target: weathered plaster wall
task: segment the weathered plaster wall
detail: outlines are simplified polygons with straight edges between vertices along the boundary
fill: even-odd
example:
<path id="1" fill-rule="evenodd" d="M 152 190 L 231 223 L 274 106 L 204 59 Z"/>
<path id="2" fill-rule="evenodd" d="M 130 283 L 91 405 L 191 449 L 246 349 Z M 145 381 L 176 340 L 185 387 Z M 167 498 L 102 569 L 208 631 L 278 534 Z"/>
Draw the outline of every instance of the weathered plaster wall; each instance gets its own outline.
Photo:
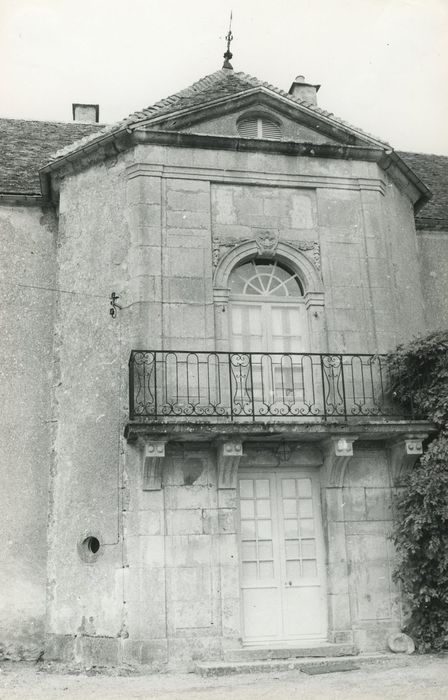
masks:
<path id="1" fill-rule="evenodd" d="M 112 290 L 123 298 L 128 284 L 129 233 L 125 216 L 125 186 L 122 161 L 107 161 L 105 165 L 94 167 L 79 174 L 68 176 L 61 183 L 58 256 L 58 286 L 66 292 L 60 295 L 55 327 L 56 339 L 55 364 L 55 417 L 57 421 L 49 529 L 48 608 L 49 656 L 88 657 L 100 646 L 111 662 L 117 659 L 117 638 L 125 631 L 123 580 L 124 568 L 121 511 L 127 504 L 121 445 L 127 400 L 126 391 L 128 349 L 126 315 L 112 319 L 109 313 L 109 298 Z M 88 534 L 99 538 L 101 545 L 98 560 L 87 564 L 79 555 L 78 545 Z"/>
<path id="2" fill-rule="evenodd" d="M 56 222 L 52 211 L 32 206 L 2 206 L 0 210 L 0 276 L 1 292 L 0 319 L 2 360 L 0 364 L 0 384 L 2 415 L 0 430 L 0 471 L 1 475 L 0 510 L 2 521 L 2 535 L 0 543 L 0 655 L 9 658 L 36 658 L 43 649 L 46 577 L 47 484 L 50 466 L 52 413 L 51 408 L 53 313 L 56 300 L 55 278 Z"/>
<path id="3" fill-rule="evenodd" d="M 426 327 L 428 331 L 448 328 L 448 231 L 419 231 L 417 235 L 418 241 L 421 283 L 425 302 L 425 317 Z"/>
<path id="4" fill-rule="evenodd" d="M 423 293 L 420 282 L 417 237 L 415 230 L 413 208 L 408 198 L 402 194 L 394 184 L 387 177 L 387 195 L 384 201 L 384 212 L 383 216 L 385 237 L 384 246 L 385 256 L 388 260 L 391 278 L 391 298 L 394 302 L 396 322 L 395 343 L 403 342 L 422 332 L 425 328 L 425 317 Z M 383 317 L 382 326 L 387 332 L 391 330 L 385 326 L 387 320 Z"/>

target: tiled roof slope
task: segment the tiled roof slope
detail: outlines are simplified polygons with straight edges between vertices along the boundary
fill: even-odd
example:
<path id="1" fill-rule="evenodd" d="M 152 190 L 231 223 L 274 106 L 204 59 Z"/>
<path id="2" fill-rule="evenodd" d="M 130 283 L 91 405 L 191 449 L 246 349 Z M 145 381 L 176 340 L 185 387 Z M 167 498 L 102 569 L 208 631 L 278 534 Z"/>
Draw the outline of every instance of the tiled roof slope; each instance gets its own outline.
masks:
<path id="1" fill-rule="evenodd" d="M 66 123 L 21 120 L 17 119 L 0 119 L 0 194 L 11 194 L 16 193 L 34 195 L 40 195 L 41 191 L 38 171 L 50 158 L 55 151 L 86 136 L 99 131 L 104 128 L 97 124 L 87 124 L 74 122 Z"/>
<path id="2" fill-rule="evenodd" d="M 147 122 L 184 110 L 207 105 L 225 98 L 243 94 L 255 88 L 264 88 L 286 99 L 291 103 L 297 106 L 302 106 L 319 115 L 355 132 L 362 138 L 363 137 L 388 147 L 386 142 L 348 123 L 337 117 L 332 113 L 291 95 L 285 91 L 259 79 L 242 72 L 236 72 L 226 69 L 221 69 L 201 79 L 190 86 L 148 107 L 133 113 L 121 121 L 107 127 L 101 132 L 101 136 L 113 133 L 127 127 L 137 127 L 139 122 Z M 95 139 L 95 134 L 84 139 L 77 144 L 63 149 L 54 155 L 54 159 L 62 157 L 74 151 Z"/>
<path id="3" fill-rule="evenodd" d="M 443 223 L 445 227 L 448 227 L 448 156 L 408 152 L 396 152 L 423 182 L 428 186 L 434 197 L 421 209 L 416 218 L 417 222 L 429 219 Z"/>

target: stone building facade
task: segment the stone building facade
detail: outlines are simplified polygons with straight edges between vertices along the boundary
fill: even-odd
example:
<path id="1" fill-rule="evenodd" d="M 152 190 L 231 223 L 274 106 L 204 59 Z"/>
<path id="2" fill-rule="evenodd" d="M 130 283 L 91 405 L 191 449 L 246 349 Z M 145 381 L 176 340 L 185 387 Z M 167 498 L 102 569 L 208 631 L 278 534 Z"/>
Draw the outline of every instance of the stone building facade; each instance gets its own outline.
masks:
<path id="1" fill-rule="evenodd" d="M 149 663 L 155 667 L 189 665 L 198 660 L 243 658 L 255 648 L 262 655 L 283 648 L 325 648 L 330 654 L 383 650 L 389 634 L 402 626 L 400 594 L 391 577 L 394 555 L 389 536 L 393 515 L 393 494 L 403 470 L 412 467 L 433 427 L 415 415 L 400 413 L 387 390 L 387 367 L 382 355 L 413 336 L 448 324 L 446 157 L 402 153 L 317 107 L 316 87 L 297 77 L 288 93 L 228 67 L 114 126 L 0 121 L 5 154 L 0 185 L 0 229 L 2 233 L 2 384 L 4 415 L 1 428 L 3 503 L 1 643 L 4 657 L 45 657 L 87 663 Z"/>

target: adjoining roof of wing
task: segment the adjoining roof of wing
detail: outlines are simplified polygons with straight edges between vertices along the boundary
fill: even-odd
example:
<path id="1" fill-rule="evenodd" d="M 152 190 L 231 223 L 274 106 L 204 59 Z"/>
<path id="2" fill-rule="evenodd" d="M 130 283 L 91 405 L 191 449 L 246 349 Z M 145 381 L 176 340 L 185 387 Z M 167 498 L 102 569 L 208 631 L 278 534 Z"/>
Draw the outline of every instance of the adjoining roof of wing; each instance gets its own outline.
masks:
<path id="1" fill-rule="evenodd" d="M 448 226 L 448 156 L 430 154 L 407 152 L 398 152 L 398 154 L 413 171 L 429 188 L 433 195 L 433 198 L 425 204 L 423 208 L 418 212 L 416 219 L 417 228 L 422 229 L 447 230 Z"/>
<path id="2" fill-rule="evenodd" d="M 66 123 L 16 119 L 10 119 L 0 118 L 0 194 L 16 194 L 35 196 L 41 196 L 41 187 L 39 177 L 39 170 L 57 149 L 69 147 L 83 137 L 94 137 L 104 128 L 100 125 L 75 122 Z"/>
<path id="3" fill-rule="evenodd" d="M 97 140 L 100 141 L 105 137 L 128 128 L 138 128 L 139 124 L 149 125 L 152 121 L 181 112 L 191 110 L 231 98 L 259 89 L 275 94 L 292 105 L 296 106 L 349 131 L 357 136 L 378 146 L 390 148 L 389 144 L 336 117 L 331 113 L 315 105 L 293 96 L 285 91 L 259 79 L 242 72 L 237 72 L 227 69 L 221 69 L 199 80 L 188 87 L 148 107 L 133 113 L 121 121 L 107 127 L 96 133 L 58 151 L 49 162 L 59 159 Z"/>

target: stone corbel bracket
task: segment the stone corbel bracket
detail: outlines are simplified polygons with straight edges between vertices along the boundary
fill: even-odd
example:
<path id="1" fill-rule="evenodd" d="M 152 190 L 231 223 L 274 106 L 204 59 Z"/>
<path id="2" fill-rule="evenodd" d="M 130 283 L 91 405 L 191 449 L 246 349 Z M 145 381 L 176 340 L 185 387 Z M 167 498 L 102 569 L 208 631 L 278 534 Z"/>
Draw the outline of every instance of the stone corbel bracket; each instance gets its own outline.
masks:
<path id="1" fill-rule="evenodd" d="M 346 469 L 349 462 L 353 455 L 353 445 L 359 436 L 351 435 L 332 436 L 323 443 L 324 468 L 324 477 L 322 480 L 322 484 L 329 487 L 341 487 L 343 486 Z"/>
<path id="2" fill-rule="evenodd" d="M 395 486 L 399 485 L 401 479 L 404 474 L 414 466 L 416 461 L 423 453 L 423 442 L 428 434 L 409 434 L 397 440 L 390 445 L 390 459 L 392 483 Z"/>
<path id="3" fill-rule="evenodd" d="M 143 490 L 147 490 L 152 491 L 157 490 L 161 490 L 162 486 L 162 481 L 163 465 L 165 457 L 165 453 L 166 441 L 148 441 L 150 442 L 145 442 L 143 450 Z"/>
<path id="4" fill-rule="evenodd" d="M 243 453 L 243 446 L 241 440 L 233 440 L 229 441 L 220 441 L 217 445 L 217 463 L 218 489 L 237 489 L 237 476 L 239 464 Z"/>

